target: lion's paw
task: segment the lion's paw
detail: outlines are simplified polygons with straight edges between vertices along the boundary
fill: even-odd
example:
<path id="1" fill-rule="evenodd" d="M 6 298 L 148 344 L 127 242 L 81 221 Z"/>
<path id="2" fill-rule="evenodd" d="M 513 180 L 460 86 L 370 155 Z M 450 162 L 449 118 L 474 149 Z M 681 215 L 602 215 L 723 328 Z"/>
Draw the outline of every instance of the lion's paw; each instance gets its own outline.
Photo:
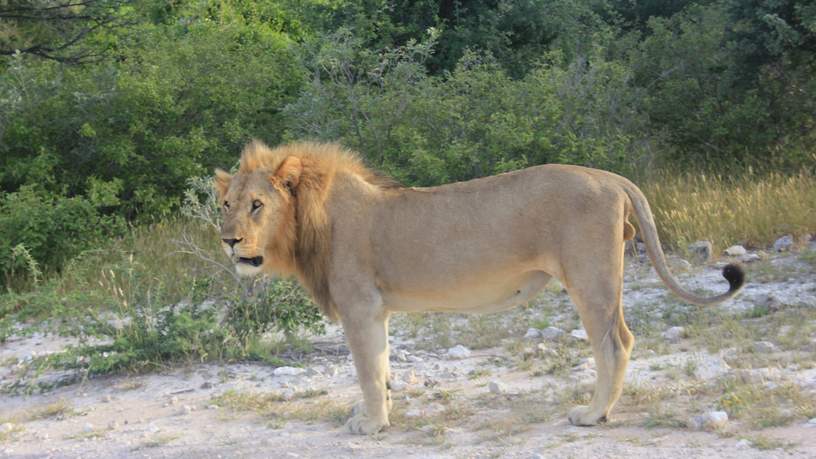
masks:
<path id="1" fill-rule="evenodd" d="M 578 406 L 570 410 L 568 417 L 571 424 L 578 426 L 593 426 L 607 421 L 606 415 L 598 414 L 591 411 L 590 407 L 586 406 Z"/>
<path id="2" fill-rule="evenodd" d="M 370 418 L 363 413 L 354 415 L 347 421 L 346 426 L 351 433 L 362 435 L 370 435 L 378 432 L 389 425 L 388 421 L 381 421 Z"/>

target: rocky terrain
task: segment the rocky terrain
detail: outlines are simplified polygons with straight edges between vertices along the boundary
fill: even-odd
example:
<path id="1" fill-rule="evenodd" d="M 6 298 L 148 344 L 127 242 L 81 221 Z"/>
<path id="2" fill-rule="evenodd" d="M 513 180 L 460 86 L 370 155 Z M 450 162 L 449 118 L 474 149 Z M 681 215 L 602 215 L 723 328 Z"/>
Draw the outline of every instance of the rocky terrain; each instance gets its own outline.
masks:
<path id="1" fill-rule="evenodd" d="M 639 457 L 816 457 L 816 248 L 813 243 L 794 249 L 789 245 L 762 252 L 731 249 L 716 261 L 704 260 L 711 255 L 701 248 L 701 260 L 673 258 L 672 265 L 682 284 L 701 292 L 721 292 L 726 286 L 718 271 L 726 261 L 744 261 L 749 281 L 738 299 L 711 309 L 684 305 L 667 292 L 641 254 L 628 258 L 624 293 L 627 321 L 638 339 L 627 374 L 625 392 L 608 423 L 594 428 L 573 427 L 565 417 L 571 405 L 587 402 L 595 375 L 590 350 L 573 306 L 560 286 L 553 282 L 533 304 L 500 314 L 477 316 L 431 314 L 394 316 L 391 326 L 394 406 L 389 430 L 370 437 L 351 436 L 342 426 L 360 393 L 340 328 L 330 326 L 328 334 L 310 339 L 309 351 L 285 368 L 261 364 L 186 364 L 147 374 L 123 375 L 88 379 L 70 372 L 45 372 L 20 382 L 18 371 L 36 357 L 63 350 L 72 340 L 51 335 L 12 336 L 0 349 L 0 458 L 149 457 L 231 458 L 238 457 Z"/>

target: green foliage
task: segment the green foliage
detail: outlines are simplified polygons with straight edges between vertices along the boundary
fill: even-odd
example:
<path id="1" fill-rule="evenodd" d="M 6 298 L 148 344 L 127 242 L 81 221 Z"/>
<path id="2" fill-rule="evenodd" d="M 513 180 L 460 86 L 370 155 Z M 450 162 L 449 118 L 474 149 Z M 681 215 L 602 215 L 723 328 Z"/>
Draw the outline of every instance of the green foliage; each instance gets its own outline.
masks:
<path id="1" fill-rule="evenodd" d="M 51 195 L 32 186 L 23 186 L 19 191 L 0 195 L 0 248 L 0 270 L 6 288 L 26 277 L 35 281 L 42 276 L 41 268 L 58 269 L 68 260 L 100 241 L 103 235 L 117 234 L 123 230 L 122 220 L 114 216 L 103 216 L 98 209 L 104 202 L 95 203 L 82 198 L 69 198 Z"/>
<path id="2" fill-rule="evenodd" d="M 433 30 L 426 41 L 388 50 L 375 57 L 362 48 L 362 42 L 347 32 L 342 32 L 327 41 L 312 59 L 313 77 L 298 101 L 288 106 L 290 138 L 337 139 L 365 154 L 370 163 L 408 184 L 431 185 L 483 176 L 546 162 L 570 162 L 621 171 L 631 170 L 645 156 L 648 140 L 642 137 L 645 119 L 630 106 L 639 94 L 626 86 L 629 75 L 625 68 L 598 55 L 567 65 L 560 54 L 549 55 L 549 62 L 541 65 L 521 80 L 514 80 L 488 55 L 468 53 L 452 73 L 443 78 L 428 75 L 423 63 L 432 53 L 436 38 Z"/>

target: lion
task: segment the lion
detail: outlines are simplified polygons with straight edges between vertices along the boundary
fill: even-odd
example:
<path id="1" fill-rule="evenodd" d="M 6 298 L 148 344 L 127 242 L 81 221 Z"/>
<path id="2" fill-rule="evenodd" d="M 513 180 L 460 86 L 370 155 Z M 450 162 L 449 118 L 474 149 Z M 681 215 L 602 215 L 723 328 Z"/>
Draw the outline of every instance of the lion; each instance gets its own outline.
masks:
<path id="1" fill-rule="evenodd" d="M 306 289 L 325 316 L 342 324 L 364 398 L 346 424 L 352 433 L 372 434 L 388 426 L 390 408 L 388 322 L 394 312 L 441 311 L 485 313 L 504 310 L 528 302 L 554 277 L 560 281 L 575 304 L 591 345 L 598 373 L 590 405 L 574 407 L 567 416 L 573 425 L 590 426 L 605 421 L 621 394 L 625 370 L 635 341 L 623 318 L 622 293 L 625 242 L 636 235 L 629 218 L 635 216 L 652 263 L 665 285 L 685 302 L 706 306 L 732 298 L 744 284 L 744 273 L 738 265 L 726 265 L 722 273 L 730 286 L 727 292 L 706 298 L 683 289 L 668 270 L 647 199 L 633 182 L 612 173 L 579 166 L 547 164 L 478 179 L 429 188 L 403 187 L 365 167 L 356 154 L 336 144 L 297 143 L 271 148 L 256 140 L 245 145 L 236 175 L 216 169 L 214 184 L 222 209 L 221 243 L 240 275 L 294 275 Z"/>

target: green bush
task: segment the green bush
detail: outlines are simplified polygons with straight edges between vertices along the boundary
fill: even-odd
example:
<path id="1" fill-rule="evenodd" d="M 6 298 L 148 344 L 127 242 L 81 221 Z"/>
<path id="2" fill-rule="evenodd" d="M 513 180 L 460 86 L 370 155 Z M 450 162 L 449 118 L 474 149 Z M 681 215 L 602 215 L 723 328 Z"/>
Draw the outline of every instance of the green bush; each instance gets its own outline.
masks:
<path id="1" fill-rule="evenodd" d="M 488 54 L 466 53 L 453 72 L 442 77 L 429 76 L 423 64 L 432 53 L 437 38 L 433 31 L 426 41 L 387 50 L 376 56 L 362 47 L 362 42 L 349 33 L 341 31 L 323 44 L 310 60 L 314 76 L 298 101 L 288 106 L 286 112 L 290 121 L 287 139 L 312 138 L 338 141 L 365 154 L 369 163 L 409 185 L 431 185 L 489 175 L 532 165 L 554 162 L 580 164 L 625 172 L 634 170 L 647 160 L 651 144 L 646 135 L 646 118 L 638 109 L 639 92 L 629 87 L 630 72 L 618 63 L 606 61 L 600 52 L 587 59 L 567 63 L 559 53 L 549 54 L 547 62 L 538 66 L 522 79 L 513 79 Z"/>
<path id="2" fill-rule="evenodd" d="M 41 266 L 48 270 L 59 270 L 66 261 L 101 241 L 103 237 L 120 233 L 123 229 L 122 220 L 116 217 L 101 215 L 98 205 L 86 199 L 57 196 L 38 190 L 33 186 L 24 186 L 15 193 L 0 194 L 0 269 L 7 287 L 27 274 L 37 279 Z"/>

